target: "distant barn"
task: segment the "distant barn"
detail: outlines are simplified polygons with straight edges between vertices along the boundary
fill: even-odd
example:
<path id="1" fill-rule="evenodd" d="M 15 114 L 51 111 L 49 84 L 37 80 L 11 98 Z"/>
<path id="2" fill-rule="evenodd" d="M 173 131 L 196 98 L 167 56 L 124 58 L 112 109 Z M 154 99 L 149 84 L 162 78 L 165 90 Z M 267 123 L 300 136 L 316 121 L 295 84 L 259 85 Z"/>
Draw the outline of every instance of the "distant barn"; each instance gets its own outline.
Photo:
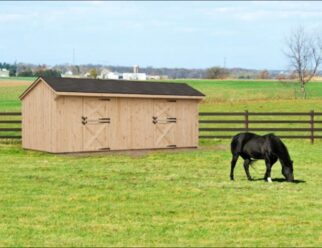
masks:
<path id="1" fill-rule="evenodd" d="M 198 147 L 198 103 L 203 99 L 204 95 L 186 84 L 178 83 L 143 82 L 131 81 L 86 79 L 64 78 L 38 78 L 20 97 L 22 104 L 22 140 L 23 148 L 58 153 L 93 151 L 145 149 L 186 147 Z"/>

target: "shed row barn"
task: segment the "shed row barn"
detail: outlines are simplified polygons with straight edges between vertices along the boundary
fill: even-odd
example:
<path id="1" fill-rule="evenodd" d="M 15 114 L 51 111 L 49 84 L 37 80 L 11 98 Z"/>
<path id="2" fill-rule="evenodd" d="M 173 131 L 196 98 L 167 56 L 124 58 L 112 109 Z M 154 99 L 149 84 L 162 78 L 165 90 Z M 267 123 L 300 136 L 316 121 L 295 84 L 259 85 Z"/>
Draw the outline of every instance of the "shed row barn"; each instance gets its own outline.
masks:
<path id="1" fill-rule="evenodd" d="M 93 151 L 167 148 L 184 147 L 198 147 L 198 103 L 203 99 L 204 95 L 186 84 L 179 83 L 147 82 L 65 78 L 47 78 L 39 77 L 20 97 L 22 104 L 22 148 L 57 153 Z"/>

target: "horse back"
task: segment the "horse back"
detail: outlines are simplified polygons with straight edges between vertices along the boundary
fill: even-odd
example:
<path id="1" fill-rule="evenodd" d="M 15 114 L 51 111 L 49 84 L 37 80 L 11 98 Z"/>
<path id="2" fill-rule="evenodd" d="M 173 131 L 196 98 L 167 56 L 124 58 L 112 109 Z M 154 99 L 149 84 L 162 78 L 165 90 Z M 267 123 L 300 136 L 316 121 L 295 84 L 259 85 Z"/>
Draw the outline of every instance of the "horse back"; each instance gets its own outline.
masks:
<path id="1" fill-rule="evenodd" d="M 232 154 L 242 153 L 243 148 L 246 144 L 247 143 L 251 140 L 257 137 L 261 137 L 253 133 L 240 133 L 236 135 L 232 138 L 231 145 L 231 150 Z"/>

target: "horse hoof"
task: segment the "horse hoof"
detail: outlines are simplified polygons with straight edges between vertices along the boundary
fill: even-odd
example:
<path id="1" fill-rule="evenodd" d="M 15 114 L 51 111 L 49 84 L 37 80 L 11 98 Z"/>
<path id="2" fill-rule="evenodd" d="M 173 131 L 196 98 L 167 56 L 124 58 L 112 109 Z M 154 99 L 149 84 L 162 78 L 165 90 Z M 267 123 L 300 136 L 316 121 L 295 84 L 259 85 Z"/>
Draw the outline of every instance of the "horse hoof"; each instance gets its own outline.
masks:
<path id="1" fill-rule="evenodd" d="M 269 177 L 268 179 L 267 177 L 267 182 L 272 183 L 272 179 Z"/>
<path id="2" fill-rule="evenodd" d="M 251 178 L 248 178 L 249 181 L 253 181 L 255 179 Z"/>

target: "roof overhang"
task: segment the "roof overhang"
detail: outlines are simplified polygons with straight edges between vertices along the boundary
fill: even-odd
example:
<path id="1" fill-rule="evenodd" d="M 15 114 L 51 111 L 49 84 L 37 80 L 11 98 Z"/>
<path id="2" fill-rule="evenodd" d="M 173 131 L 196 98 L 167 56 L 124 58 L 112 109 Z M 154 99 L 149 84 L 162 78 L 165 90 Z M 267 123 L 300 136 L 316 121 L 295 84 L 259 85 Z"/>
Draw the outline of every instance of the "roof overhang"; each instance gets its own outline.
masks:
<path id="1" fill-rule="evenodd" d="M 94 97 L 109 97 L 128 98 L 150 98 L 169 99 L 187 99 L 202 100 L 206 97 L 202 96 L 187 96 L 167 95 L 157 95 L 137 94 L 126 94 L 106 93 L 92 93 L 72 92 L 56 92 L 54 93 L 58 96 L 75 96 Z"/>

